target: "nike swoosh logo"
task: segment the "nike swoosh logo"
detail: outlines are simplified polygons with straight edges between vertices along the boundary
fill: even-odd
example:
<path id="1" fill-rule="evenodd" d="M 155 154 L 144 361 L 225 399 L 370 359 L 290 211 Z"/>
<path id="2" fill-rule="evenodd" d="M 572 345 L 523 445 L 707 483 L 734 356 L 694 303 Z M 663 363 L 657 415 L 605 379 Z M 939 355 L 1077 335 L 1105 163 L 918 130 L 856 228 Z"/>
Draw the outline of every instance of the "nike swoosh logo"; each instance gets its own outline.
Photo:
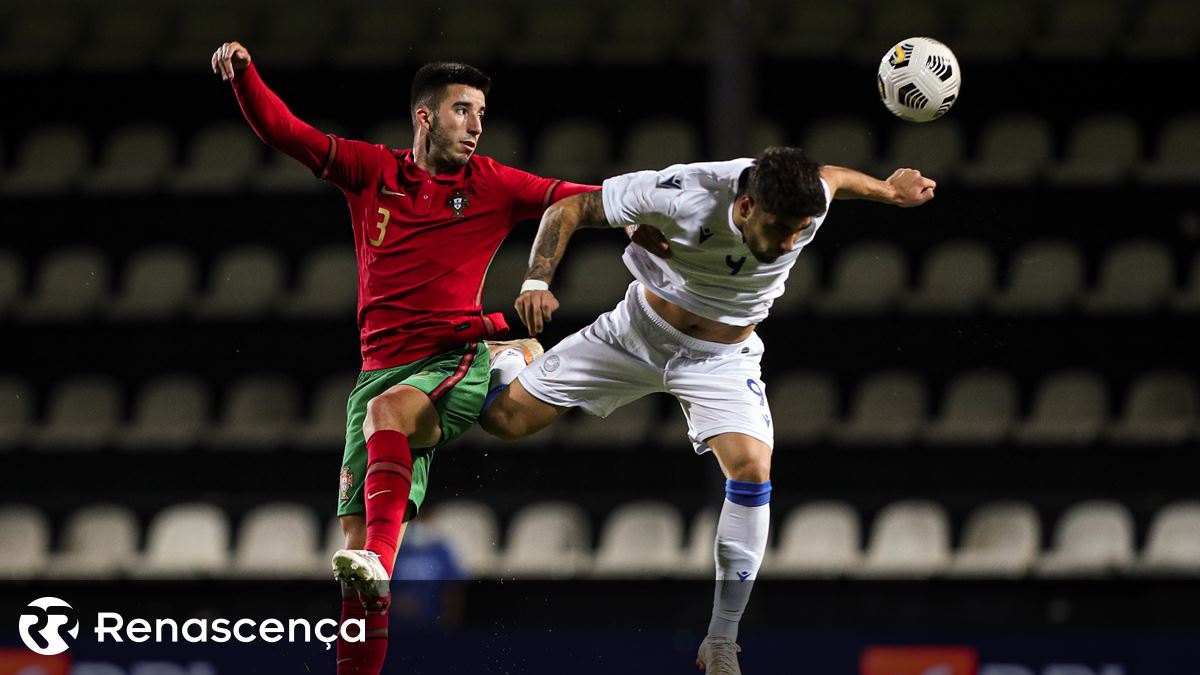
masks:
<path id="1" fill-rule="evenodd" d="M 367 497 L 368 500 L 372 499 L 380 494 L 389 493 L 393 491 L 389 489 L 390 490 L 383 490 L 368 494 Z"/>
<path id="2" fill-rule="evenodd" d="M 381 187 L 380 190 L 381 194 L 394 196 L 398 196 L 403 197 L 407 195 L 403 194 L 405 193 L 392 191 Z"/>

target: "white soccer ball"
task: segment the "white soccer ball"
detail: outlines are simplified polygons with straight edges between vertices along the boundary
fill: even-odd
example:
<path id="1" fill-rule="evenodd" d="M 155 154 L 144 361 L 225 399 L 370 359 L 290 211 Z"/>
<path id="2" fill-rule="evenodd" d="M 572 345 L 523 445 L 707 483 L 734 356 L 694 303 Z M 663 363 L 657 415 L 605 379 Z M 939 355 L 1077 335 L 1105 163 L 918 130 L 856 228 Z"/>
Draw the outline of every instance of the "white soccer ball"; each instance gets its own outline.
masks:
<path id="1" fill-rule="evenodd" d="M 950 109 L 958 96 L 961 80 L 961 71 L 955 55 L 945 44 L 927 37 L 912 37 L 899 42 L 884 55 L 878 69 L 877 80 L 880 97 L 887 108 L 898 117 L 913 122 L 929 122 L 942 116 Z"/>

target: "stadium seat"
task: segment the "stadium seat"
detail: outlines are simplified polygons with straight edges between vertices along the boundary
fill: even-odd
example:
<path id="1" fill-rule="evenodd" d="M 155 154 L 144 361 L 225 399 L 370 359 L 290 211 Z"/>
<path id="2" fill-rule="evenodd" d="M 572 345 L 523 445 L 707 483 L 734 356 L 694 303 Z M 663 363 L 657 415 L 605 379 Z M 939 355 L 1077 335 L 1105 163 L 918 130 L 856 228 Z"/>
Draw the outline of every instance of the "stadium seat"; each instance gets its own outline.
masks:
<path id="1" fill-rule="evenodd" d="M 991 186 L 996 185 L 1022 187 L 1030 185 L 1039 178 L 1052 161 L 1053 143 L 1051 128 L 1044 119 L 1030 115 L 1018 114 L 998 118 L 989 122 L 983 129 L 979 143 L 979 149 L 976 159 L 960 169 L 959 178 L 969 185 Z"/>
<path id="2" fill-rule="evenodd" d="M 1176 312 L 1193 313 L 1200 311 L 1200 252 L 1197 252 L 1192 259 L 1189 272 L 1189 276 L 1185 286 L 1174 293 L 1171 299 L 1171 306 Z"/>
<path id="3" fill-rule="evenodd" d="M 0 550 L 6 554 L 0 557 L 0 579 L 15 580 L 26 580 L 40 576 L 39 571 L 44 568 L 49 554 L 50 536 L 50 528 L 46 517 L 34 507 L 21 505 L 0 506 Z"/>
<path id="4" fill-rule="evenodd" d="M 34 412 L 33 393 L 28 383 L 23 379 L 11 376 L 0 375 L 0 452 L 13 449 L 21 445 L 33 426 L 32 421 Z"/>
<path id="5" fill-rule="evenodd" d="M 186 163 L 168 177 L 167 185 L 176 194 L 202 194 L 235 192 L 246 186 L 258 168 L 265 147 L 245 122 L 228 122 L 211 126 L 198 133 L 191 141 L 186 152 Z M 217 41 L 215 47 L 222 43 Z"/>
<path id="6" fill-rule="evenodd" d="M 1117 443 L 1166 445 L 1182 443 L 1190 439 L 1197 426 L 1200 413 L 1200 398 L 1195 380 L 1185 372 L 1171 371 L 1159 371 L 1144 374 L 1132 383 L 1126 396 L 1124 410 L 1112 428 L 1111 439 Z"/>
<path id="7" fill-rule="evenodd" d="M 192 301 L 197 289 L 197 263 L 192 253 L 184 248 L 169 246 L 141 250 L 125 264 L 120 293 L 113 299 L 107 310 L 108 318 L 120 321 L 163 321 L 175 318 L 181 314 Z"/>
<path id="8" fill-rule="evenodd" d="M 783 125 L 773 119 L 757 118 L 751 124 L 746 137 L 747 147 L 743 154 L 749 157 L 755 157 L 767 147 L 789 145 L 788 132 Z"/>
<path id="9" fill-rule="evenodd" d="M 157 189 L 173 165 L 175 151 L 172 138 L 167 130 L 161 126 L 145 124 L 126 127 L 110 135 L 102 148 L 99 165 L 87 173 L 83 186 L 86 192 L 98 194 L 121 194 L 150 192 Z"/>
<path id="10" fill-rule="evenodd" d="M 875 150 L 872 129 L 859 117 L 834 117 L 818 121 L 807 127 L 802 137 L 802 145 L 807 155 L 819 163 L 851 167 L 866 167 L 875 165 Z"/>
<path id="11" fill-rule="evenodd" d="M 231 576 L 249 578 L 293 579 L 306 577 L 316 567 L 319 542 L 318 524 L 312 512 L 306 507 L 293 503 L 279 502 L 259 506 L 246 515 L 239 529 L 232 561 Z"/>
<path id="12" fill-rule="evenodd" d="M 467 571 L 475 578 L 491 576 L 499 572 L 497 551 L 499 538 L 499 526 L 495 515 L 489 507 L 482 503 L 464 499 L 438 503 L 427 516 L 431 529 L 448 540 L 450 546 Z"/>
<path id="13" fill-rule="evenodd" d="M 83 14 L 66 6 L 39 5 L 29 6 L 23 11 L 4 17 L 3 41 L 0 45 L 0 72 L 30 73 L 49 70 L 62 64 L 79 38 Z"/>
<path id="14" fill-rule="evenodd" d="M 1048 314 L 1060 312 L 1072 306 L 1082 292 L 1083 286 L 1083 263 L 1079 250 L 1073 245 L 1065 241 L 1055 240 L 1039 240 L 1027 244 L 1014 254 L 1009 263 L 1006 288 L 993 299 L 992 310 L 1006 314 Z"/>
<path id="15" fill-rule="evenodd" d="M 986 245 L 977 241 L 956 240 L 940 244 L 926 255 L 921 270 L 920 278 L 915 289 L 903 298 L 903 306 L 909 313 L 924 314 L 960 314 L 975 311 L 989 298 L 994 289 L 995 277 L 995 260 Z"/>
<path id="16" fill-rule="evenodd" d="M 413 140 L 413 132 L 411 121 L 407 118 L 402 119 L 384 120 L 373 125 L 360 140 L 374 144 L 382 144 L 390 148 L 402 149 L 411 147 Z"/>
<path id="17" fill-rule="evenodd" d="M 600 38 L 591 45 L 591 58 L 601 65 L 645 65 L 661 63 L 673 56 L 694 37 L 688 30 L 700 22 L 687 20 L 690 13 L 698 10 L 690 3 L 648 3 L 637 0 L 616 0 L 605 6 L 606 12 L 603 19 L 607 25 Z M 680 159 L 676 161 L 694 161 Z"/>
<path id="18" fill-rule="evenodd" d="M 90 579 L 108 579 L 123 575 L 137 559 L 139 525 L 135 514 L 127 507 L 111 504 L 94 504 L 79 509 L 72 513 L 64 526 L 60 551 L 53 557 L 47 575 L 57 578 Z"/>
<path id="19" fill-rule="evenodd" d="M 422 61 L 444 60 L 448 54 L 454 55 L 454 60 L 470 63 L 488 63 L 493 61 L 505 46 L 506 37 L 513 34 L 513 21 L 518 17 L 505 6 L 485 0 L 464 0 L 442 6 L 433 15 L 430 28 L 415 44 L 424 46 L 419 51 Z"/>
<path id="20" fill-rule="evenodd" d="M 523 131 L 515 123 L 499 120 L 485 120 L 484 133 L 480 141 L 479 153 L 507 165 L 525 168 L 525 140 Z M 567 180 L 576 180 L 572 178 L 563 177 Z M 554 178 L 558 176 L 549 176 Z"/>
<path id="21" fill-rule="evenodd" d="M 859 39 L 856 51 L 859 60 L 865 63 L 877 64 L 883 56 L 897 41 L 909 36 L 933 36 L 944 35 L 946 31 L 945 20 L 948 14 L 935 0 L 917 0 L 905 3 L 871 2 L 869 11 L 864 12 L 860 30 L 856 35 Z"/>
<path id="22" fill-rule="evenodd" d="M 528 505 L 515 514 L 509 526 L 505 549 L 501 564 L 501 574 L 506 578 L 530 580 L 574 577 L 587 571 L 591 555 L 591 533 L 586 513 L 577 505 L 559 501 L 547 501 Z"/>
<path id="23" fill-rule="evenodd" d="M 605 232 L 608 236 L 601 242 L 594 242 L 588 246 L 575 249 L 560 267 L 557 297 L 561 304 L 559 312 L 564 316 L 577 320 L 589 322 L 599 315 L 612 309 L 624 298 L 632 277 L 622 260 L 622 252 L 628 241 L 623 232 Z"/>
<path id="24" fill-rule="evenodd" d="M 1123 45 L 1125 54 L 1128 58 L 1142 60 L 1186 59 L 1195 57 L 1197 44 L 1200 39 L 1200 6 L 1191 0 L 1151 0 L 1145 4 L 1138 16 L 1135 29 L 1125 32 L 1127 37 Z"/>
<path id="25" fill-rule="evenodd" d="M 572 415 L 571 419 L 559 420 L 555 436 L 556 440 L 568 447 L 595 447 L 617 450 L 634 447 L 642 442 L 650 430 L 658 421 L 658 397 L 643 397 L 619 408 L 604 419 L 588 414 Z"/>
<path id="26" fill-rule="evenodd" d="M 33 130 L 26 135 L 13 165 L 0 183 L 0 192 L 10 196 L 36 196 L 66 192 L 73 189 L 86 168 L 90 154 L 89 142 L 81 129 L 70 126 L 48 126 Z"/>
<path id="27" fill-rule="evenodd" d="M 190 448 L 199 441 L 209 425 L 209 394 L 207 386 L 199 379 L 185 375 L 165 375 L 152 380 L 141 387 L 133 407 L 131 422 L 121 433 L 117 444 L 119 448 L 138 452 L 182 450 Z"/>
<path id="28" fill-rule="evenodd" d="M 719 509 L 713 506 L 704 508 L 693 518 L 682 560 L 676 576 L 681 578 L 702 579 L 713 579 L 715 572 L 715 540 L 719 518 Z"/>
<path id="29" fill-rule="evenodd" d="M 612 512 L 604 524 L 593 568 L 593 576 L 602 578 L 664 577 L 677 570 L 682 560 L 684 527 L 681 515 L 676 507 L 668 503 L 653 501 L 639 501 L 622 505 Z"/>
<path id="30" fill-rule="evenodd" d="M 510 320 L 510 324 L 516 320 L 514 305 L 527 270 L 530 251 L 530 243 L 512 239 L 502 245 L 490 263 L 484 283 L 482 305 L 485 312 L 503 311 Z"/>
<path id="31" fill-rule="evenodd" d="M 689 437 L 687 423 L 680 404 L 675 398 L 665 394 L 657 394 L 653 397 L 658 397 L 666 401 L 659 409 L 664 412 L 649 435 L 653 438 L 653 445 L 661 449 L 672 451 L 684 449 L 690 450 L 694 449 Z"/>
<path id="32" fill-rule="evenodd" d="M 598 122 L 584 119 L 558 121 L 548 126 L 538 135 L 535 145 L 533 160 L 534 172 L 538 175 L 578 182 L 602 180 L 611 161 L 611 150 L 612 142 L 608 129 Z"/>
<path id="33" fill-rule="evenodd" d="M 1063 514 L 1056 525 L 1052 549 L 1044 554 L 1036 569 L 1041 577 L 1080 577 L 1103 576 L 1128 570 L 1134 559 L 1134 529 L 1132 517 L 1126 507 L 1116 502 L 1101 500 L 1093 500 L 1074 505 Z"/>
<path id="34" fill-rule="evenodd" d="M 1200 501 L 1180 501 L 1165 506 L 1158 511 L 1151 522 L 1145 546 L 1137 562 L 1137 572 L 1149 575 L 1179 575 L 1200 576 Z"/>
<path id="35" fill-rule="evenodd" d="M 330 11 L 320 3 L 298 3 L 288 7 L 286 11 L 278 11 L 274 8 L 267 9 L 260 23 L 262 31 L 253 44 L 254 59 L 275 68 L 296 68 L 311 67 L 322 62 L 329 44 L 341 32 L 336 29 L 340 14 Z M 400 21 L 393 20 L 388 23 L 394 24 Z"/>
<path id="36" fill-rule="evenodd" d="M 42 450 L 99 450 L 114 440 L 122 405 L 121 395 L 117 382 L 110 377 L 81 375 L 61 382 L 48 396 L 47 410 L 43 424 L 30 434 L 30 446 Z"/>
<path id="37" fill-rule="evenodd" d="M 950 563 L 949 532 L 948 516 L 939 504 L 923 500 L 905 500 L 890 504 L 879 513 L 872 525 L 870 539 L 861 565 L 855 575 L 866 578 L 923 578 L 942 573 Z"/>
<path id="38" fill-rule="evenodd" d="M 518 23 L 521 28 L 520 34 L 507 45 L 505 51 L 506 58 L 516 64 L 565 67 L 578 62 L 595 39 L 600 22 L 596 5 L 589 3 L 562 3 L 548 0 L 518 4 L 522 16 Z"/>
<path id="39" fill-rule="evenodd" d="M 347 404 L 348 398 L 355 385 L 355 376 L 350 373 L 331 376 L 316 386 L 306 423 L 295 429 L 293 444 L 300 449 L 327 452 L 337 452 L 345 446 L 347 431 Z"/>
<path id="40" fill-rule="evenodd" d="M 417 58 L 412 55 L 412 46 L 419 43 L 427 33 L 426 16 L 424 12 L 405 12 L 403 21 L 396 21 L 396 7 L 385 3 L 357 3 L 339 10 L 347 15 L 345 39 L 334 40 L 332 60 L 338 67 L 347 69 L 368 68 L 393 68 L 407 60 Z"/>
<path id="41" fill-rule="evenodd" d="M 33 292 L 17 309 L 18 316 L 25 321 L 80 321 L 90 317 L 106 298 L 109 288 L 109 267 L 107 258 L 98 250 L 87 247 L 71 247 L 51 251 L 40 262 Z"/>
<path id="42" fill-rule="evenodd" d="M 924 431 L 924 440 L 936 445 L 997 445 L 1007 437 L 1015 422 L 1018 413 L 1019 395 L 1017 385 L 1009 375 L 999 371 L 982 369 L 961 373 L 951 381 L 944 396 L 940 415 L 929 424 Z"/>
<path id="43" fill-rule="evenodd" d="M 622 143 L 622 150 L 618 166 L 609 172 L 614 175 L 643 170 L 660 170 L 672 165 L 700 161 L 700 139 L 695 129 L 687 122 L 681 119 L 663 118 L 646 120 L 634 125 Z"/>
<path id="44" fill-rule="evenodd" d="M 837 421 L 840 408 L 838 388 L 835 381 L 825 373 L 809 371 L 786 371 L 769 381 L 767 391 L 773 416 L 774 433 L 777 443 L 801 446 L 811 446 L 824 440 Z"/>
<path id="45" fill-rule="evenodd" d="M 788 276 L 784 294 L 776 299 L 771 309 L 771 317 L 789 317 L 800 313 L 808 309 L 820 295 L 821 287 L 821 263 L 815 247 L 805 249 L 797 259 Z"/>
<path id="46" fill-rule="evenodd" d="M 159 66 L 190 71 L 209 66 L 212 53 L 224 42 L 235 39 L 254 50 L 256 33 L 253 29 L 252 13 L 243 6 L 202 5 L 181 6 L 181 14 L 173 18 L 170 44 L 157 55 L 156 62 Z M 256 53 L 256 62 L 260 67 L 269 68 L 267 64 L 259 60 Z"/>
<path id="47" fill-rule="evenodd" d="M 339 244 L 322 247 L 308 253 L 300 265 L 298 290 L 280 306 L 281 313 L 292 318 L 346 318 L 354 315 L 358 294 L 358 270 L 355 253 L 352 247 L 346 244 Z"/>
<path id="48" fill-rule="evenodd" d="M 25 287 L 25 272 L 24 265 L 18 254 L 5 250 L 0 250 L 0 318 L 6 317 L 21 298 Z"/>
<path id="49" fill-rule="evenodd" d="M 889 370 L 873 374 L 861 383 L 854 396 L 849 415 L 844 422 L 834 429 L 833 437 L 838 443 L 854 445 L 873 444 L 902 444 L 912 441 L 924 423 L 928 408 L 926 387 L 915 374 L 905 371 Z"/>
<path id="50" fill-rule="evenodd" d="M 207 293 L 196 302 L 193 313 L 203 320 L 260 319 L 274 309 L 283 292 L 285 272 L 281 254 L 274 250 L 257 246 L 241 246 L 224 251 L 214 263 L 210 272 Z"/>
<path id="51" fill-rule="evenodd" d="M 263 166 L 247 178 L 258 192 L 273 194 L 290 194 L 313 193 L 330 188 L 303 164 L 285 153 L 272 150 Z M 319 122 L 308 122 L 323 132 L 338 135 L 332 128 Z"/>
<path id="52" fill-rule="evenodd" d="M 913 167 L 923 174 L 941 183 L 954 180 L 965 156 L 965 135 L 960 125 L 953 119 L 941 119 L 938 124 L 912 124 L 899 127 L 890 136 L 886 155 L 875 171 L 882 178 L 889 176 L 899 167 Z"/>
<path id="53" fill-rule="evenodd" d="M 1098 60 L 1112 53 L 1116 39 L 1125 31 L 1128 19 L 1125 13 L 1126 4 L 1119 0 L 1060 0 L 1050 4 L 1047 32 L 1032 44 L 1032 54 L 1040 60 Z"/>
<path id="54" fill-rule="evenodd" d="M 1101 263 L 1097 288 L 1081 301 L 1081 308 L 1088 313 L 1099 314 L 1132 313 L 1150 313 L 1160 308 L 1172 291 L 1174 272 L 1174 260 L 1164 244 L 1150 240 L 1133 240 L 1116 244 L 1107 251 Z"/>
<path id="55" fill-rule="evenodd" d="M 287 379 L 279 376 L 259 374 L 247 376 L 230 385 L 224 394 L 220 421 L 207 437 L 207 445 L 212 449 L 228 450 L 233 449 L 273 450 L 288 440 L 298 418 L 299 398 L 295 385 Z"/>
<path id="56" fill-rule="evenodd" d="M 881 313 L 891 308 L 892 304 L 904 293 L 907 287 L 908 265 L 903 251 L 894 244 L 881 241 L 856 243 L 846 248 L 834 262 L 831 281 L 826 293 L 815 300 L 815 307 L 823 313 L 840 315 Z"/>
<path id="57" fill-rule="evenodd" d="M 1200 182 L 1200 115 L 1185 115 L 1173 119 L 1165 124 L 1159 136 L 1154 157 L 1141 169 L 1140 178 L 1143 183 L 1150 185 L 1194 185 Z"/>
<path id="58" fill-rule="evenodd" d="M 226 514 L 220 508 L 208 503 L 182 503 L 165 508 L 154 517 L 148 528 L 145 551 L 136 564 L 133 576 L 141 578 L 167 578 L 176 579 L 223 575 L 229 568 L 229 523 Z"/>
<path id="59" fill-rule="evenodd" d="M 1015 439 L 1024 444 L 1054 444 L 1083 446 L 1097 440 L 1105 429 L 1108 411 L 1108 392 L 1105 383 L 1095 373 L 1071 370 L 1056 373 L 1045 378 L 1036 392 L 1030 415 L 1015 432 Z"/>
<path id="60" fill-rule="evenodd" d="M 99 16 L 95 18 L 89 38 L 72 52 L 73 66 L 85 71 L 104 71 L 144 69 L 167 38 L 166 13 L 159 11 L 128 8 L 104 8 Z"/>
<path id="61" fill-rule="evenodd" d="M 1066 157 L 1062 163 L 1050 169 L 1049 178 L 1058 185 L 1114 185 L 1126 181 L 1142 163 L 1142 144 L 1139 131 L 1133 119 L 1116 115 L 1098 115 L 1083 120 L 1074 127 L 1069 138 Z"/>
<path id="62" fill-rule="evenodd" d="M 805 504 L 792 510 L 780 530 L 775 548 L 769 551 L 762 567 L 762 575 L 772 577 L 800 576 L 805 577 L 830 577 L 852 575 L 861 563 L 859 516 L 849 504 L 832 501 L 818 501 Z"/>
<path id="63" fill-rule="evenodd" d="M 1025 576 L 1037 562 L 1040 545 L 1040 525 L 1037 513 L 1029 504 L 1021 502 L 993 502 L 979 507 L 970 514 L 965 525 L 962 542 L 946 571 L 948 575 L 958 577 L 1004 577 L 1009 578 Z"/>
<path id="64" fill-rule="evenodd" d="M 1017 60 L 1023 53 L 1025 47 L 1036 31 L 1036 19 L 1030 2 L 1018 0 L 977 0 L 963 5 L 960 23 L 951 43 L 958 59 L 970 63 Z"/>
<path id="65" fill-rule="evenodd" d="M 846 53 L 847 45 L 851 45 L 861 32 L 860 7 L 855 3 L 842 2 L 838 0 L 824 0 L 804 2 L 789 2 L 785 1 L 774 3 L 771 13 L 773 18 L 765 28 L 770 38 L 763 41 L 763 47 L 771 56 L 782 59 L 828 58 Z M 879 49 L 887 49 L 886 44 Z"/>

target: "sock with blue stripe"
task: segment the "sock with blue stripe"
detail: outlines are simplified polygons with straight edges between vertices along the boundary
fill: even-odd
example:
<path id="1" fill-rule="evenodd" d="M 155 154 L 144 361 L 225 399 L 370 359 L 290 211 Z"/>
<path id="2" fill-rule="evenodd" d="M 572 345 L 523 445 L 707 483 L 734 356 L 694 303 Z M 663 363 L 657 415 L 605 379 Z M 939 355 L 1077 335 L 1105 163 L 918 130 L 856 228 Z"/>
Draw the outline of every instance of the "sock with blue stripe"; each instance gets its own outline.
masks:
<path id="1" fill-rule="evenodd" d="M 708 632 L 709 636 L 722 636 L 736 642 L 739 623 L 749 599 L 750 593 L 765 552 L 769 530 L 771 481 L 759 483 L 731 480 L 726 482 L 726 497 L 719 520 L 714 550 L 716 569 L 716 585 L 713 610 Z"/>

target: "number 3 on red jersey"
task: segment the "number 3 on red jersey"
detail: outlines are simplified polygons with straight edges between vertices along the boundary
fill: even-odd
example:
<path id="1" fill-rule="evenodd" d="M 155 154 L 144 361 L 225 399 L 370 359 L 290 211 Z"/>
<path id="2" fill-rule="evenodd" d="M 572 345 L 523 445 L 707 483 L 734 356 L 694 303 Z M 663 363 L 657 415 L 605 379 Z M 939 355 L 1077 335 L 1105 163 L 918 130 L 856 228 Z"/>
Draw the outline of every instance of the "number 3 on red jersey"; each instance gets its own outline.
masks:
<path id="1" fill-rule="evenodd" d="M 379 228 L 379 233 L 377 238 L 369 240 L 369 243 L 373 246 L 379 246 L 383 241 L 386 234 L 386 229 L 391 217 L 390 211 L 383 207 L 379 207 L 378 212 L 381 216 L 381 221 L 375 224 Z"/>

